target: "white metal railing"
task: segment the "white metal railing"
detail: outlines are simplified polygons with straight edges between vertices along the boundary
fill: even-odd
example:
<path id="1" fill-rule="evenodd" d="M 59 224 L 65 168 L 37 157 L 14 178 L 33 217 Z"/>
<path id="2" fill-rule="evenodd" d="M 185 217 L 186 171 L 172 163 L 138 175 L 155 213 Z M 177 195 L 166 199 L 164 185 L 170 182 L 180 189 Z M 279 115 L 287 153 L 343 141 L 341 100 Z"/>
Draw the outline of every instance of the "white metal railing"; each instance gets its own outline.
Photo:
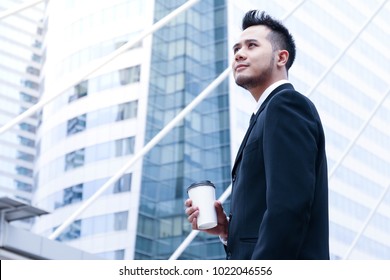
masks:
<path id="1" fill-rule="evenodd" d="M 0 12 L 0 20 L 2 20 L 9 16 L 16 14 L 20 12 L 36 5 L 40 3 L 46 1 L 44 0 L 35 0 L 29 2 L 23 3 L 12 8 Z M 48 1 L 50 0 L 46 0 Z"/>

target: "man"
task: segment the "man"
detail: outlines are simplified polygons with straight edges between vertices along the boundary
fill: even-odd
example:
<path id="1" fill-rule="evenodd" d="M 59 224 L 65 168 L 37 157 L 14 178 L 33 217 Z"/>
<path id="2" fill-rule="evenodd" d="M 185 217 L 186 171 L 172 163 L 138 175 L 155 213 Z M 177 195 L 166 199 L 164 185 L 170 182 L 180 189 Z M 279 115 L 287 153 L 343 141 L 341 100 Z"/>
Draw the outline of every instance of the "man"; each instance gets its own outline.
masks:
<path id="1" fill-rule="evenodd" d="M 328 197 L 327 167 L 324 134 L 320 118 L 314 105 L 310 100 L 296 91 L 288 81 L 288 71 L 295 59 L 295 43 L 289 31 L 278 21 L 260 11 L 249 11 L 243 18 L 243 31 L 238 42 L 233 46 L 234 58 L 232 65 L 234 78 L 238 85 L 248 90 L 257 102 L 257 107 L 237 155 L 232 171 L 231 211 L 227 219 L 220 201 L 215 203 L 219 224 L 214 228 L 205 231 L 219 236 L 226 246 L 227 259 L 329 259 Z M 192 206 L 192 202 L 189 198 L 185 203 L 187 207 L 186 212 L 193 229 L 197 229 L 196 225 L 199 209 Z"/>

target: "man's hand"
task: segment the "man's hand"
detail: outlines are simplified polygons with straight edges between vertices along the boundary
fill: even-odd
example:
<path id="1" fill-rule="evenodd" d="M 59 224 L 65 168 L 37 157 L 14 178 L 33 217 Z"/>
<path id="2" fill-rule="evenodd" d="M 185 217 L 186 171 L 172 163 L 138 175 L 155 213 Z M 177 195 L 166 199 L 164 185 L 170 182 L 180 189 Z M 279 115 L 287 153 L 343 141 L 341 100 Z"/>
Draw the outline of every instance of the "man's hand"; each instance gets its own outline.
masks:
<path id="1" fill-rule="evenodd" d="M 220 236 L 225 240 L 227 240 L 228 234 L 228 222 L 227 217 L 223 209 L 222 205 L 220 201 L 215 201 L 214 205 L 216 210 L 217 217 L 217 221 L 218 223 L 216 227 L 210 229 L 204 230 L 200 230 L 207 233 Z M 188 198 L 185 202 L 186 209 L 185 212 L 188 217 L 188 221 L 192 224 L 192 229 L 199 230 L 197 226 L 197 218 L 199 214 L 199 208 L 197 207 L 192 206 L 192 200 Z"/>

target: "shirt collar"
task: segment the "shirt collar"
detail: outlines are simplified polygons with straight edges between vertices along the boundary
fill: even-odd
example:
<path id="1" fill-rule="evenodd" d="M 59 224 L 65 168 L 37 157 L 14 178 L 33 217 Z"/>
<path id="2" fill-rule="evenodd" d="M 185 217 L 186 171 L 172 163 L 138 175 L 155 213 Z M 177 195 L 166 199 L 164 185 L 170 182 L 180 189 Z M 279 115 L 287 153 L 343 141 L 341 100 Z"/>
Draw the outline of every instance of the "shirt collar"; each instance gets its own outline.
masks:
<path id="1" fill-rule="evenodd" d="M 260 97 L 255 108 L 253 113 L 256 114 L 263 103 L 266 99 L 271 93 L 272 91 L 278 87 L 283 84 L 290 83 L 288 80 L 282 79 L 270 85 L 263 93 Z"/>

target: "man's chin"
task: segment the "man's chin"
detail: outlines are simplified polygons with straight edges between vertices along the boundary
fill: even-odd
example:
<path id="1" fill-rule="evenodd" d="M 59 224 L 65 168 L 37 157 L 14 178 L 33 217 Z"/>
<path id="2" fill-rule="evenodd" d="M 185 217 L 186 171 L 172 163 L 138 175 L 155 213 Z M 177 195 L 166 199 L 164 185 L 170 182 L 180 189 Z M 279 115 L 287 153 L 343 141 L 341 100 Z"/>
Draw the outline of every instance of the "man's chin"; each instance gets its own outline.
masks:
<path id="1" fill-rule="evenodd" d="M 249 83 L 247 82 L 250 82 L 246 79 L 242 78 L 236 78 L 235 81 L 237 85 L 245 89 L 248 89 L 248 85 Z"/>

